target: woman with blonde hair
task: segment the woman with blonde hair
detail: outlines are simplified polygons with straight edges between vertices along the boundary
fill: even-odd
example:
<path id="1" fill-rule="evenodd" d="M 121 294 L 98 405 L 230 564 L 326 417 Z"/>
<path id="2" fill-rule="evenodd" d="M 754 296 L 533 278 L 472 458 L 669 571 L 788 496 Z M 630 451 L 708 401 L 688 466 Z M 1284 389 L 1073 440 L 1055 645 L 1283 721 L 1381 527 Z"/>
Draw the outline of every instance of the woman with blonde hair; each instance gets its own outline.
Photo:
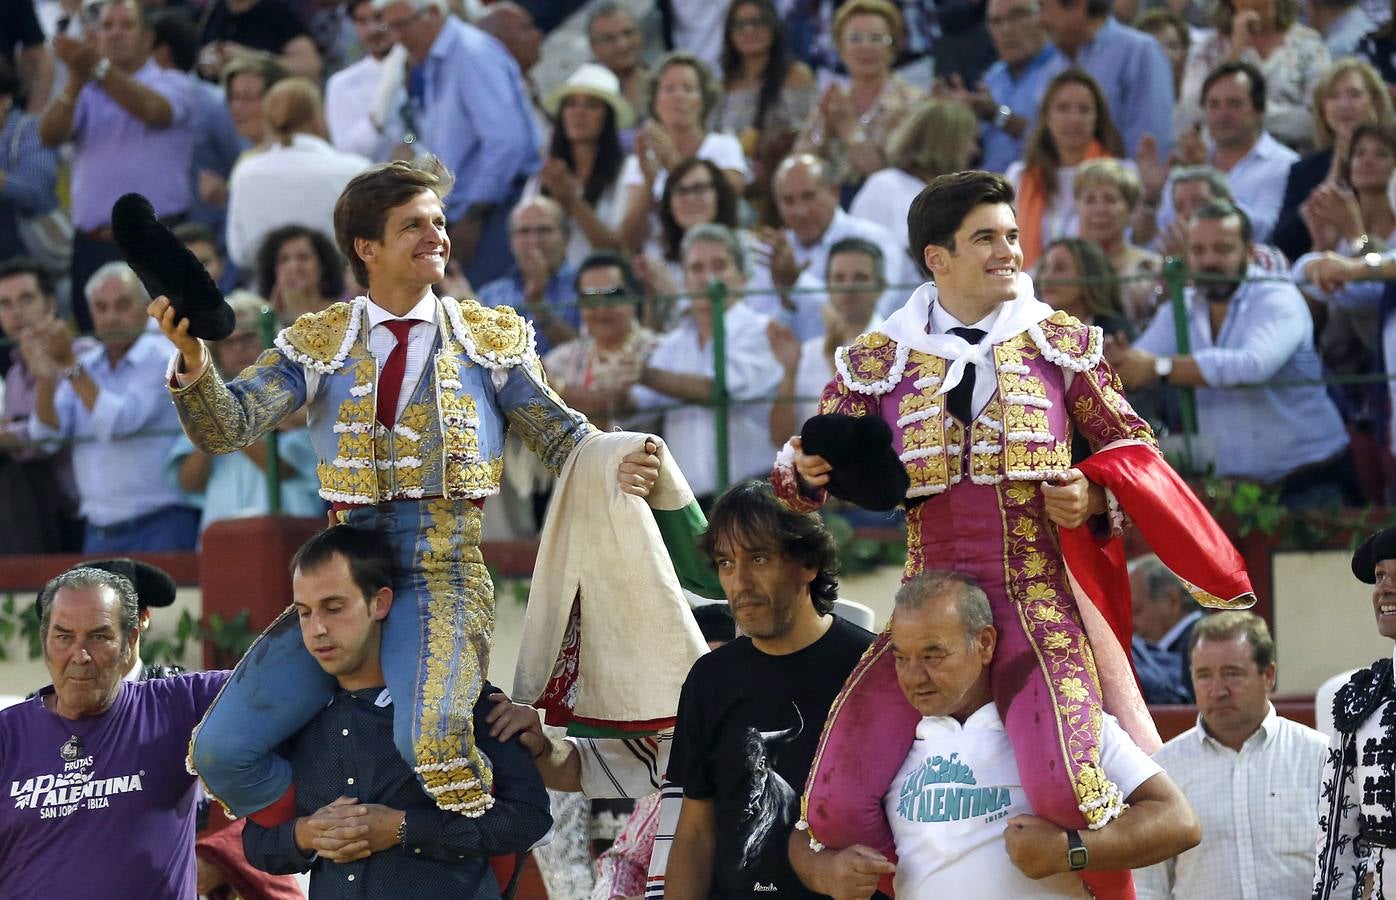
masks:
<path id="1" fill-rule="evenodd" d="M 1352 135 L 1358 126 L 1369 123 L 1390 124 L 1395 118 L 1391 97 L 1379 74 L 1371 65 L 1360 59 L 1350 57 L 1338 60 L 1323 73 L 1313 89 L 1314 141 L 1317 150 L 1292 164 L 1272 241 L 1291 259 L 1296 259 L 1313 248 L 1313 238 L 1299 210 L 1320 184 L 1337 182 L 1342 161 L 1347 157 Z"/>
<path id="2" fill-rule="evenodd" d="M 1045 90 L 1035 126 L 1026 143 L 1023 160 L 1011 164 L 1005 175 L 1014 188 L 1018 199 L 1017 214 L 1025 270 L 1035 265 L 1047 243 L 1077 233 L 1074 181 L 1078 165 L 1090 159 L 1125 156 L 1124 142 L 1111 118 L 1106 99 L 1097 81 L 1082 69 L 1070 68 L 1055 76 Z"/>
<path id="3" fill-rule="evenodd" d="M 349 181 L 372 165 L 366 158 L 338 150 L 329 144 L 319 87 L 305 78 L 292 77 L 279 80 L 266 94 L 262 102 L 267 134 L 261 152 L 245 154 L 230 175 L 227 226 L 228 258 L 245 271 L 255 266 L 259 249 L 270 233 L 286 225 L 300 225 L 329 234 L 334 233 L 333 215 L 336 202 Z"/>
<path id="4" fill-rule="evenodd" d="M 1318 32 L 1299 23 L 1299 0 L 1217 0 L 1213 12 L 1214 33 L 1195 47 L 1185 67 L 1179 106 L 1190 117 L 1189 124 L 1202 123 L 1201 95 L 1208 75 L 1220 63 L 1245 60 L 1257 66 L 1265 78 L 1267 88 L 1264 127 L 1275 139 L 1303 153 L 1314 144 L 1314 116 L 1308 105 L 1314 87 L 1330 62 L 1330 54 Z"/>
<path id="5" fill-rule="evenodd" d="M 649 120 L 636 130 L 634 153 L 625 160 L 620 177 L 624 209 L 619 233 L 624 248 L 639 253 L 657 230 L 653 210 L 662 194 L 670 171 L 689 158 L 702 158 L 715 163 L 739 195 L 751 178 L 751 171 L 740 141 L 735 136 L 709 130 L 706 124 L 721 91 L 707 65 L 687 51 L 672 51 L 660 59 L 650 72 Z"/>
<path id="6" fill-rule="evenodd" d="M 907 214 L 911 203 L 929 181 L 938 176 L 967 169 L 978 150 L 979 125 L 972 111 L 961 103 L 933 99 L 919 102 L 889 137 L 887 144 L 888 166 L 868 177 L 853 199 L 849 209 L 851 215 L 877 223 L 889 231 L 901 246 L 907 244 Z"/>
<path id="7" fill-rule="evenodd" d="M 1133 245 L 1128 238 L 1128 226 L 1139 203 L 1142 189 L 1138 174 L 1116 159 L 1103 158 L 1084 162 L 1077 171 L 1074 186 L 1080 238 L 1100 248 L 1108 262 L 1113 273 L 1121 278 L 1115 312 L 1122 313 L 1136 332 L 1142 331 L 1152 316 L 1158 297 L 1157 277 L 1162 268 L 1162 258 L 1157 254 Z"/>
<path id="8" fill-rule="evenodd" d="M 796 142 L 796 152 L 811 152 L 832 164 L 842 187 L 842 198 L 846 203 L 868 175 L 887 167 L 887 142 L 892 132 L 925 93 L 904 81 L 892 68 L 905 36 L 905 26 L 899 9 L 887 0 L 848 0 L 839 7 L 831 25 L 838 54 L 849 74 L 848 84 L 831 84 L 822 96 L 812 118 Z"/>

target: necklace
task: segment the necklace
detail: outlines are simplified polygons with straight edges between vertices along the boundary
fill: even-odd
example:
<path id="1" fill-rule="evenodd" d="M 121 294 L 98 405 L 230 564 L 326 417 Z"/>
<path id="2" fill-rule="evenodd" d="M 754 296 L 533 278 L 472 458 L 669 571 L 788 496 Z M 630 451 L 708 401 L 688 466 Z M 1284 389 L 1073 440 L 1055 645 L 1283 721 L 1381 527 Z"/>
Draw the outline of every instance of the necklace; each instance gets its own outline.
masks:
<path id="1" fill-rule="evenodd" d="M 53 706 L 51 710 L 60 721 L 64 729 L 69 731 L 70 737 L 61 744 L 58 751 L 61 759 L 66 763 L 70 763 L 87 756 L 84 738 L 89 736 L 91 731 L 100 724 L 100 714 L 97 716 L 83 717 L 96 720 L 88 723 L 84 728 L 78 728 L 76 720 L 68 719 L 58 712 L 56 695 L 53 695 Z M 49 705 L 45 700 L 45 709 Z"/>

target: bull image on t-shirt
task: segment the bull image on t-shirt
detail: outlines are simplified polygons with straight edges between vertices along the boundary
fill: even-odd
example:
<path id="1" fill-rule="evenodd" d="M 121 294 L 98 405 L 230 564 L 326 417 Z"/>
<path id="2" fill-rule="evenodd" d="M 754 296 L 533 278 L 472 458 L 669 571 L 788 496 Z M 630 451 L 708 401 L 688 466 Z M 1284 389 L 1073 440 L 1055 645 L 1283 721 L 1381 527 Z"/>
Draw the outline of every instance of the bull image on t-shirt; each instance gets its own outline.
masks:
<path id="1" fill-rule="evenodd" d="M 798 737 L 804 728 L 798 707 L 793 704 L 796 720 L 796 725 L 780 731 L 764 732 L 748 726 L 743 751 L 746 773 L 748 778 L 747 799 L 740 822 L 741 853 L 741 868 L 748 869 L 759 858 L 773 834 L 783 842 L 797 817 L 798 795 L 774 768 L 774 756 L 780 746 Z"/>

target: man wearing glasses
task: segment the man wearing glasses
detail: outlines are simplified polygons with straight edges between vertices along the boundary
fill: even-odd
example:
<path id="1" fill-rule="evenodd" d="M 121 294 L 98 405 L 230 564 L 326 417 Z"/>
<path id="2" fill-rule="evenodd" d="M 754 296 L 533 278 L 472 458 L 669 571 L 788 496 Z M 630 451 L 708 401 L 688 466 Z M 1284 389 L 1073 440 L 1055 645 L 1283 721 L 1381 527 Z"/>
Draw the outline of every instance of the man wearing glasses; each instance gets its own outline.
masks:
<path id="1" fill-rule="evenodd" d="M 1023 140 L 1032 127 L 1048 78 L 1048 62 L 1054 54 L 1038 22 L 1039 5 L 1035 0 L 989 0 L 986 19 L 989 35 L 999 59 L 987 72 L 976 89 L 970 90 L 957 80 L 938 83 L 937 90 L 966 105 L 984 123 L 981 130 L 982 168 L 1002 173 L 1011 162 L 1021 158 Z"/>
<path id="2" fill-rule="evenodd" d="M 479 290 L 479 298 L 484 306 L 508 305 L 519 311 L 533 324 L 540 354 L 545 355 L 553 348 L 574 339 L 581 324 L 574 293 L 575 269 L 565 260 L 569 236 L 566 214 L 556 201 L 540 195 L 520 202 L 511 212 L 508 222 L 509 245 L 514 265 L 511 273 L 483 285 Z"/>
<path id="3" fill-rule="evenodd" d="M 533 117 L 529 93 L 518 64 L 500 41 L 448 13 L 444 0 L 373 0 L 373 7 L 395 41 L 403 46 L 412 66 L 407 84 L 414 136 L 458 178 L 445 204 L 453 253 L 471 284 L 483 285 L 506 274 L 510 266 L 508 250 L 508 219 L 527 179 L 541 167 L 539 126 Z"/>

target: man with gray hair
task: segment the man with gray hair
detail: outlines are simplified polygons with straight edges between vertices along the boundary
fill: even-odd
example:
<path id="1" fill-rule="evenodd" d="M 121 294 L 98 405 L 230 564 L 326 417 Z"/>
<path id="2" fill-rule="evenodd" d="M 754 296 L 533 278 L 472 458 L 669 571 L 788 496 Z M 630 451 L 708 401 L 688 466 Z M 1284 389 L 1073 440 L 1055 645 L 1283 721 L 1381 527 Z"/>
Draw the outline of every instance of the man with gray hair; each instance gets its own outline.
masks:
<path id="1" fill-rule="evenodd" d="M 1235 205 L 1235 201 L 1227 175 L 1212 165 L 1204 164 L 1169 167 L 1165 163 L 1152 166 L 1146 161 L 1140 171 L 1144 192 L 1132 223 L 1135 243 L 1142 246 L 1152 243 L 1153 248 L 1165 255 L 1184 256 L 1187 248 L 1187 228 L 1197 210 L 1210 201 L 1219 200 Z M 1289 272 L 1289 262 L 1285 254 L 1273 244 L 1253 242 L 1250 262 L 1271 275 Z M 1159 227 L 1158 213 L 1166 193 L 1175 214 L 1164 229 Z"/>
<path id="2" fill-rule="evenodd" d="M 20 350 L 36 379 L 36 403 L 28 425 L 32 439 L 71 442 L 81 512 L 87 522 L 82 552 L 93 556 L 194 549 L 200 516 L 176 487 L 158 475 L 181 427 L 163 386 L 173 347 L 162 335 L 145 330 L 148 296 L 129 265 L 119 261 L 102 266 L 86 283 L 85 292 L 99 346 L 77 348 L 65 323 L 54 319 L 28 332 Z"/>
<path id="3" fill-rule="evenodd" d="M 136 652 L 139 606 L 134 584 L 120 574 L 78 567 L 51 580 L 40 597 L 42 652 L 53 682 L 28 700 L 0 711 L 0 780 L 10 801 L 0 807 L 0 897 L 194 897 L 197 891 L 194 848 L 196 779 L 184 766 L 190 734 L 226 680 L 227 672 L 200 673 L 142 682 L 123 681 Z"/>
<path id="4" fill-rule="evenodd" d="M 1132 742 L 1112 716 L 1104 715 L 1099 764 L 1129 800 L 1124 812 L 1103 829 L 1069 832 L 1033 814 L 1023 790 L 1019 767 L 992 696 L 989 668 L 998 640 L 986 594 L 969 576 L 943 571 L 925 571 L 902 584 L 890 624 L 897 679 L 905 698 L 923 717 L 908 756 L 882 802 L 898 855 L 893 883 L 897 897 L 915 900 L 961 895 L 970 884 L 978 897 L 1083 898 L 1087 896 L 1080 870 L 1121 870 L 1159 862 L 1195 845 L 1200 837 L 1196 818 L 1173 781 Z M 871 896 L 879 877 L 892 871 L 892 864 L 874 849 L 862 845 L 813 852 L 807 835 L 796 832 L 789 841 L 793 864 L 808 888 L 842 898 Z"/>
<path id="5" fill-rule="evenodd" d="M 749 268 L 745 248 L 736 233 L 722 225 L 704 224 L 689 229 L 681 246 L 685 287 L 692 295 L 686 320 L 661 338 L 630 395 L 637 408 L 665 408 L 663 432 L 673 455 L 705 509 L 718 489 L 713 412 L 707 406 L 712 400 L 714 371 L 714 315 L 707 291 L 712 282 L 720 282 L 727 290 L 724 323 L 726 389 L 731 405 L 728 430 L 729 482 L 765 473 L 773 450 L 768 425 L 772 401 L 783 378 L 783 369 L 772 348 L 771 334 L 785 335 L 784 326 L 751 308 L 741 297 L 747 286 Z"/>
<path id="6" fill-rule="evenodd" d="M 1209 615 L 1197 624 L 1191 640 L 1191 673 L 1199 709 L 1197 725 L 1166 743 L 1153 757 L 1172 776 L 1195 809 L 1203 827 L 1203 842 L 1175 857 L 1136 873 L 1138 900 L 1167 900 L 1202 897 L 1223 897 L 1244 900 L 1308 897 L 1312 887 L 1321 775 L 1327 753 L 1327 739 L 1314 729 L 1278 716 L 1269 698 L 1276 680 L 1275 646 L 1265 621 L 1250 611 L 1232 610 Z"/>
<path id="7" fill-rule="evenodd" d="M 881 225 L 849 214 L 839 206 L 839 188 L 832 169 L 826 162 L 810 153 L 799 153 L 787 157 L 777 169 L 772 182 L 775 203 L 786 227 L 779 237 L 787 244 L 795 265 L 802 271 L 826 272 L 831 248 L 841 240 L 852 237 L 861 238 L 876 245 L 882 250 L 888 287 L 879 303 L 878 313 L 884 317 L 899 308 L 910 294 L 913 286 L 924 281 L 919 270 L 904 247 Z M 773 258 L 784 254 L 773 238 L 768 248 Z"/>
<path id="8" fill-rule="evenodd" d="M 1131 562 L 1129 571 L 1133 610 L 1132 654 L 1144 699 L 1150 704 L 1191 704 L 1194 698 L 1189 671 L 1190 648 L 1193 629 L 1202 615 L 1198 605 L 1175 575 L 1152 553 Z"/>
<path id="9" fill-rule="evenodd" d="M 479 300 L 487 306 L 507 305 L 517 310 L 533 323 L 540 355 L 575 338 L 581 323 L 574 287 L 577 271 L 565 258 L 570 237 L 569 222 L 563 207 L 550 197 L 538 195 L 521 200 L 511 211 L 508 220 L 509 244 L 514 264 L 510 273 L 479 287 Z"/>
<path id="10" fill-rule="evenodd" d="M 589 46 L 595 60 L 615 74 L 620 84 L 621 95 L 636 109 L 643 109 L 647 104 L 647 89 L 648 73 L 643 63 L 645 35 L 628 8 L 617 0 L 603 0 L 590 8 L 586 23 Z M 633 128 L 622 132 L 623 147 L 628 151 L 633 143 Z"/>

